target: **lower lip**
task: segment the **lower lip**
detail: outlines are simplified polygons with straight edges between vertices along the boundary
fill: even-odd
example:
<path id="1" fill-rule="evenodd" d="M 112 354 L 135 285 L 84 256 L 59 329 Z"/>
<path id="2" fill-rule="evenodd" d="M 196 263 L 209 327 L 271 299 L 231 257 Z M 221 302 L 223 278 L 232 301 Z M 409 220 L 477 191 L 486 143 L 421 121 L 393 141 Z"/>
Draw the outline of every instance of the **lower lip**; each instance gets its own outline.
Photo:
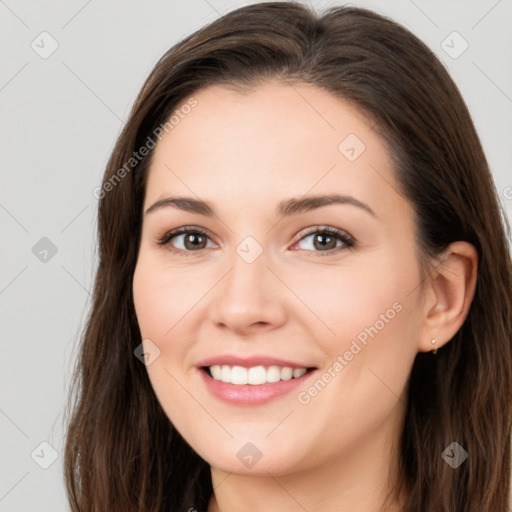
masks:
<path id="1" fill-rule="evenodd" d="M 248 384 L 242 385 L 236 385 L 213 379 L 205 370 L 199 369 L 201 376 L 209 391 L 216 397 L 231 404 L 244 405 L 255 405 L 264 404 L 289 393 L 301 386 L 316 370 L 310 371 L 298 378 L 293 378 L 286 381 L 280 381 L 273 383 L 267 383 L 260 385 L 252 385 Z"/>

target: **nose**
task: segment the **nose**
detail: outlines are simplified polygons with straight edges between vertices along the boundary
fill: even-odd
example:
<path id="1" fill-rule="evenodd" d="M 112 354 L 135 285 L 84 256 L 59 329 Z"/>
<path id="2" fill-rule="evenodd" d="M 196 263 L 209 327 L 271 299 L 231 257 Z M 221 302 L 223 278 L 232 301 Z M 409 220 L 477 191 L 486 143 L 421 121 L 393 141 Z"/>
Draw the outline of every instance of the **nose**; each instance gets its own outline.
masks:
<path id="1" fill-rule="evenodd" d="M 232 264 L 230 269 L 218 285 L 210 307 L 210 317 L 217 327 L 228 329 L 239 335 L 246 335 L 254 331 L 271 330 L 283 324 L 286 320 L 286 288 L 271 269 L 267 266 L 269 262 L 264 251 L 256 260 L 249 263 L 235 251 L 231 260 Z"/>

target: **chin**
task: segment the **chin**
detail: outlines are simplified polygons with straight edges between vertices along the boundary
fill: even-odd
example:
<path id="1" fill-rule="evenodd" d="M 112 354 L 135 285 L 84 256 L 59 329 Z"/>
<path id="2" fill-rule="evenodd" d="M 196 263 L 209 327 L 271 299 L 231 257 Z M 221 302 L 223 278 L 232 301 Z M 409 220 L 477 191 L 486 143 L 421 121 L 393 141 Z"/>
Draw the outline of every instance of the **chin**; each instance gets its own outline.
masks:
<path id="1" fill-rule="evenodd" d="M 193 447 L 202 458 L 212 467 L 229 473 L 258 476 L 266 476 L 270 473 L 276 476 L 290 473 L 298 469 L 302 458 L 297 451 L 297 443 L 291 443 L 292 446 L 285 446 L 280 442 L 274 442 L 264 438 L 268 435 L 268 431 L 259 437 L 255 436 L 244 436 L 244 441 L 239 436 L 224 442 L 213 440 L 207 445 L 200 447 Z M 218 449 L 212 450 L 214 444 L 217 444 Z"/>

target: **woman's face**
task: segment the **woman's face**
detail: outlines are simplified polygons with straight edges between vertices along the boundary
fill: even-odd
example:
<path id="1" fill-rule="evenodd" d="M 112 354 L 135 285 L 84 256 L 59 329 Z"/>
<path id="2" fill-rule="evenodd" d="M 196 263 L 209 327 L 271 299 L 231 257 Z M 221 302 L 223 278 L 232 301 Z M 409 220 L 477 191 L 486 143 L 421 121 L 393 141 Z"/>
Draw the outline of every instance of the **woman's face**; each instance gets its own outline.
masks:
<path id="1" fill-rule="evenodd" d="M 166 415 L 188 443 L 211 465 L 228 472 L 252 474 L 284 474 L 362 455 L 373 460 L 383 457 L 397 433 L 403 419 L 406 384 L 422 336 L 420 274 L 415 250 L 413 210 L 398 191 L 389 154 L 370 122 L 346 102 L 321 89 L 305 85 L 290 86 L 271 81 L 245 94 L 214 85 L 194 95 L 197 106 L 180 110 L 179 122 L 157 144 L 150 168 L 144 205 L 142 237 L 133 285 L 136 312 L 144 344 L 150 381 Z M 167 233 L 189 227 L 193 233 L 169 236 L 163 245 L 157 244 Z M 167 198 L 181 198 L 179 203 L 169 201 L 147 209 Z"/>

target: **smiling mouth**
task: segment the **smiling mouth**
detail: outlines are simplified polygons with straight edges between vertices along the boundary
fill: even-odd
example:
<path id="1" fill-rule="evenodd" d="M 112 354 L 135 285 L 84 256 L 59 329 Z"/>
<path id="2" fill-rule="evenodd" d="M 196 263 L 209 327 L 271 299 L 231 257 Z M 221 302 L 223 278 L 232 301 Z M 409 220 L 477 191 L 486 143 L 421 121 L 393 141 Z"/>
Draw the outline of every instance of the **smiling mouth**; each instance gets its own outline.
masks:
<path id="1" fill-rule="evenodd" d="M 235 385 L 253 385 L 255 386 L 297 379 L 316 369 L 315 367 L 301 368 L 294 368 L 274 365 L 266 366 L 260 365 L 248 368 L 234 365 L 213 365 L 211 366 L 204 366 L 200 368 L 213 380 Z"/>

